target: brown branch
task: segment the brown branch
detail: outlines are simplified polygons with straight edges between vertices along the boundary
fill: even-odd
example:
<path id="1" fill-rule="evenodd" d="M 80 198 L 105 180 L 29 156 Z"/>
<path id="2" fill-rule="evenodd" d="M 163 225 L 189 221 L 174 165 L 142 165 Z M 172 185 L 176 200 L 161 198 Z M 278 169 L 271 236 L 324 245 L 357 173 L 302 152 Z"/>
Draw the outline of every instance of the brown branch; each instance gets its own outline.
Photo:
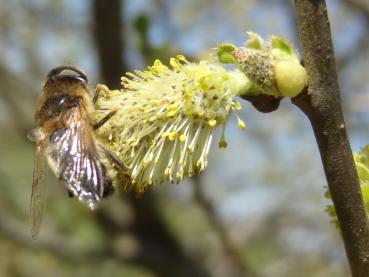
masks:
<path id="1" fill-rule="evenodd" d="M 367 16 L 365 17 L 369 17 L 369 2 L 366 1 L 368 0 L 347 0 L 343 2 L 345 3 L 352 6 L 356 8 L 362 12 Z"/>
<path id="2" fill-rule="evenodd" d="M 145 252 L 150 259 L 143 260 L 142 264 L 155 271 L 160 276 L 210 276 L 202 266 L 201 261 L 195 259 L 195 257 L 191 257 L 186 253 L 176 237 L 169 230 L 158 209 L 158 205 L 156 197 L 153 192 L 147 191 L 142 197 L 138 198 L 132 194 L 128 199 L 133 207 L 135 214 L 134 222 L 132 228 L 132 233 L 135 234 L 143 246 L 142 251 Z"/>
<path id="3" fill-rule="evenodd" d="M 104 81 L 110 88 L 119 89 L 120 87 L 120 78 L 127 70 L 126 64 L 122 61 L 124 52 L 123 35 L 121 13 L 123 5 L 121 0 L 112 0 L 108 1 L 100 0 L 93 1 L 94 23 L 94 35 L 96 43 L 101 70 L 101 75 Z"/>
<path id="4" fill-rule="evenodd" d="M 301 41 L 303 46 L 305 66 L 309 77 L 309 90 L 293 101 L 310 119 L 319 148 L 328 184 L 341 228 L 343 240 L 353 276 L 358 277 L 368 276 L 369 268 L 369 228 L 367 216 L 365 211 L 357 173 L 346 131 L 341 105 L 332 40 L 325 1 L 321 0 L 295 0 L 298 27 Z"/>
<path id="5" fill-rule="evenodd" d="M 9 109 L 9 113 L 12 120 L 11 124 L 21 137 L 28 141 L 26 136 L 32 125 L 33 114 L 29 114 L 30 110 L 26 110 L 24 103 L 29 103 L 34 95 L 36 95 L 35 91 L 32 86 L 28 84 L 18 76 L 16 76 L 10 72 L 2 65 L 0 65 L 0 81 L 2 88 L 0 91 L 0 98 L 5 102 Z M 18 100 L 22 98 L 22 101 Z"/>

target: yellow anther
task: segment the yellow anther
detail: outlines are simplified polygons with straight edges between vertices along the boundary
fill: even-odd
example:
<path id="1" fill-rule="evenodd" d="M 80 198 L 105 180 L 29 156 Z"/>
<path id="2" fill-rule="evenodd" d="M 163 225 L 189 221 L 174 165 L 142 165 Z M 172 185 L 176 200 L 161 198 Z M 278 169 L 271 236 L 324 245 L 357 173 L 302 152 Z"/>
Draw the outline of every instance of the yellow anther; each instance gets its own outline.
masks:
<path id="1" fill-rule="evenodd" d="M 192 97 L 193 96 L 189 93 L 187 92 L 183 95 L 183 99 L 186 100 L 190 100 Z"/>
<path id="2" fill-rule="evenodd" d="M 129 72 L 127 72 L 126 75 L 127 77 L 132 78 L 136 78 L 136 77 L 133 73 Z"/>
<path id="3" fill-rule="evenodd" d="M 236 102 L 234 105 L 235 110 L 241 110 L 242 108 L 241 103 L 240 102 Z"/>
<path id="4" fill-rule="evenodd" d="M 165 177 L 168 178 L 170 174 L 170 168 L 168 167 L 167 166 L 164 172 Z"/>
<path id="5" fill-rule="evenodd" d="M 214 127 L 215 126 L 217 122 L 216 119 L 210 119 L 208 122 L 208 123 L 210 127 Z"/>
<path id="6" fill-rule="evenodd" d="M 176 131 L 169 133 L 168 137 L 170 141 L 174 141 L 176 139 L 177 135 L 177 131 Z"/>
<path id="7" fill-rule="evenodd" d="M 170 64 L 175 70 L 179 70 L 181 69 L 181 65 L 177 59 L 173 58 L 170 59 Z"/>
<path id="8" fill-rule="evenodd" d="M 218 144 L 219 148 L 227 148 L 228 144 L 225 140 L 221 140 L 221 142 L 220 140 Z"/>
<path id="9" fill-rule="evenodd" d="M 171 117 L 175 115 L 176 113 L 176 112 L 174 109 L 173 111 L 170 111 L 167 113 L 167 117 Z"/>
<path id="10" fill-rule="evenodd" d="M 137 75 L 141 75 L 141 76 L 145 73 L 139 70 L 134 70 L 135 74 Z"/>
<path id="11" fill-rule="evenodd" d="M 156 59 L 154 62 L 154 66 L 162 66 L 163 65 L 160 60 Z"/>
<path id="12" fill-rule="evenodd" d="M 205 113 L 204 111 L 200 111 L 199 113 L 198 111 L 198 116 L 201 117 L 202 117 L 206 114 Z"/>
<path id="13" fill-rule="evenodd" d="M 177 172 L 176 177 L 177 178 L 177 182 L 181 182 L 183 180 L 184 176 L 183 172 Z"/>
<path id="14" fill-rule="evenodd" d="M 188 137 L 184 134 L 180 135 L 180 140 L 181 142 L 185 142 L 187 138 Z"/>
<path id="15" fill-rule="evenodd" d="M 178 104 L 172 104 L 167 106 L 167 110 L 172 111 L 177 109 L 178 108 Z"/>
<path id="16" fill-rule="evenodd" d="M 180 61 L 184 62 L 188 62 L 187 61 L 184 55 L 177 55 L 177 59 Z"/>
<path id="17" fill-rule="evenodd" d="M 242 130 L 243 130 L 247 127 L 246 126 L 245 122 L 240 119 L 238 119 L 238 127 Z"/>
<path id="18" fill-rule="evenodd" d="M 155 60 L 154 64 L 150 69 L 153 73 L 157 73 L 158 74 L 168 71 L 168 67 L 162 64 L 159 60 Z"/>

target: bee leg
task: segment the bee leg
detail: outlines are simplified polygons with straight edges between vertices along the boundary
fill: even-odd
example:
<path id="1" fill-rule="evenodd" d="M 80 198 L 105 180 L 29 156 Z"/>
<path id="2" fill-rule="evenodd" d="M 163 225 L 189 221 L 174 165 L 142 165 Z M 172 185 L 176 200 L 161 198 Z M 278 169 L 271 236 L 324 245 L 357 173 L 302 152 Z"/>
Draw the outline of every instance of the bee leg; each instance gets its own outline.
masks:
<path id="1" fill-rule="evenodd" d="M 100 149 L 108 159 L 109 159 L 121 170 L 125 172 L 128 172 L 128 169 L 126 165 L 112 152 L 106 148 L 102 144 L 98 143 L 98 145 Z"/>
<path id="2" fill-rule="evenodd" d="M 113 194 L 115 190 L 115 189 L 113 186 L 113 182 L 111 178 L 107 175 L 107 171 L 105 166 L 103 165 L 105 164 L 101 164 L 103 173 L 103 193 L 102 198 L 105 198 Z"/>
<path id="3" fill-rule="evenodd" d="M 113 186 L 113 182 L 112 182 L 111 178 L 110 178 L 107 176 L 105 176 L 104 181 L 104 187 L 103 194 L 103 198 L 105 198 L 113 194 L 115 190 Z"/>
<path id="4" fill-rule="evenodd" d="M 96 123 L 92 126 L 94 130 L 98 129 L 99 128 L 105 124 L 117 111 L 118 110 L 113 110 L 111 111 Z"/>
<path id="5" fill-rule="evenodd" d="M 108 92 L 109 90 L 105 85 L 99 84 L 98 84 L 95 89 L 93 93 L 92 101 L 94 105 L 96 103 L 99 97 L 99 93 L 102 91 L 104 92 Z"/>

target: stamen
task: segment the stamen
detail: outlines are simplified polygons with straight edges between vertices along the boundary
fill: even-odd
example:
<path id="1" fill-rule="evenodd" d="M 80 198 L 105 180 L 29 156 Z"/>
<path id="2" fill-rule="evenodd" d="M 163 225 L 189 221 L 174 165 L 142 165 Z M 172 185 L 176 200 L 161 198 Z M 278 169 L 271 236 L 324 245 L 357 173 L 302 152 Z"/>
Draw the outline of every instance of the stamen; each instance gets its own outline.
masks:
<path id="1" fill-rule="evenodd" d="M 226 124 L 232 111 L 234 110 L 240 129 L 246 126 L 236 113 L 242 106 L 233 99 L 239 94 L 238 89 L 245 89 L 244 79 L 233 72 L 229 72 L 221 66 L 204 62 L 197 64 L 188 62 L 184 56 L 180 55 L 170 60 L 171 68 L 167 67 L 157 60 L 148 70 L 129 73 L 122 79 L 123 90 L 119 91 L 106 89 L 103 97 L 99 97 L 96 103 L 97 117 L 102 118 L 104 114 L 116 108 L 117 112 L 99 131 L 99 135 L 119 157 L 131 171 L 132 185 L 138 192 L 142 192 L 149 186 L 162 183 L 166 180 L 173 182 L 181 182 L 185 176 L 192 176 L 197 171 L 203 171 L 208 163 L 208 155 L 213 136 L 212 132 L 218 126 L 222 125 L 222 131 L 219 146 L 226 147 L 224 136 Z"/>

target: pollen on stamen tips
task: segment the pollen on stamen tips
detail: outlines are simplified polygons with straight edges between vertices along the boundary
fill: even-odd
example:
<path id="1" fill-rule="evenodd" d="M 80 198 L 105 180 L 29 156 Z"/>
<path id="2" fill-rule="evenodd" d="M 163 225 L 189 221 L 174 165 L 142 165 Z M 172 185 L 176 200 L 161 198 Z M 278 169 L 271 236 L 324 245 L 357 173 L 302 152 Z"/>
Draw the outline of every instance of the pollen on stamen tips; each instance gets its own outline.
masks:
<path id="1" fill-rule="evenodd" d="M 235 110 L 241 110 L 242 108 L 241 103 L 240 102 L 236 102 L 234 106 Z"/>
<path id="2" fill-rule="evenodd" d="M 240 119 L 238 119 L 238 127 L 242 130 L 246 129 L 246 125 L 245 122 Z"/>
<path id="3" fill-rule="evenodd" d="M 173 117 L 176 113 L 176 111 L 174 110 L 172 110 L 167 113 L 167 117 Z"/>
<path id="4" fill-rule="evenodd" d="M 170 64 L 173 68 L 174 69 L 178 71 L 180 70 L 182 66 L 177 59 L 173 58 L 170 59 Z"/>
<path id="5" fill-rule="evenodd" d="M 170 141 L 174 141 L 177 136 L 177 132 L 173 132 L 171 133 L 170 133 L 168 137 Z"/>
<path id="6" fill-rule="evenodd" d="M 177 59 L 183 62 L 188 62 L 184 55 L 177 55 Z"/>
<path id="7" fill-rule="evenodd" d="M 131 72 L 127 72 L 126 75 L 128 77 L 134 79 L 132 78 L 136 78 L 136 75 L 132 74 Z"/>
<path id="8" fill-rule="evenodd" d="M 214 119 L 212 119 L 208 121 L 208 123 L 210 127 L 214 127 L 216 125 L 217 121 Z"/>
<path id="9" fill-rule="evenodd" d="M 218 144 L 219 148 L 227 148 L 228 144 L 225 140 L 221 140 L 221 142 L 220 140 Z"/>
<path id="10" fill-rule="evenodd" d="M 178 104 L 170 104 L 172 105 L 168 105 L 167 110 L 169 111 L 173 111 L 177 109 L 178 108 Z"/>

